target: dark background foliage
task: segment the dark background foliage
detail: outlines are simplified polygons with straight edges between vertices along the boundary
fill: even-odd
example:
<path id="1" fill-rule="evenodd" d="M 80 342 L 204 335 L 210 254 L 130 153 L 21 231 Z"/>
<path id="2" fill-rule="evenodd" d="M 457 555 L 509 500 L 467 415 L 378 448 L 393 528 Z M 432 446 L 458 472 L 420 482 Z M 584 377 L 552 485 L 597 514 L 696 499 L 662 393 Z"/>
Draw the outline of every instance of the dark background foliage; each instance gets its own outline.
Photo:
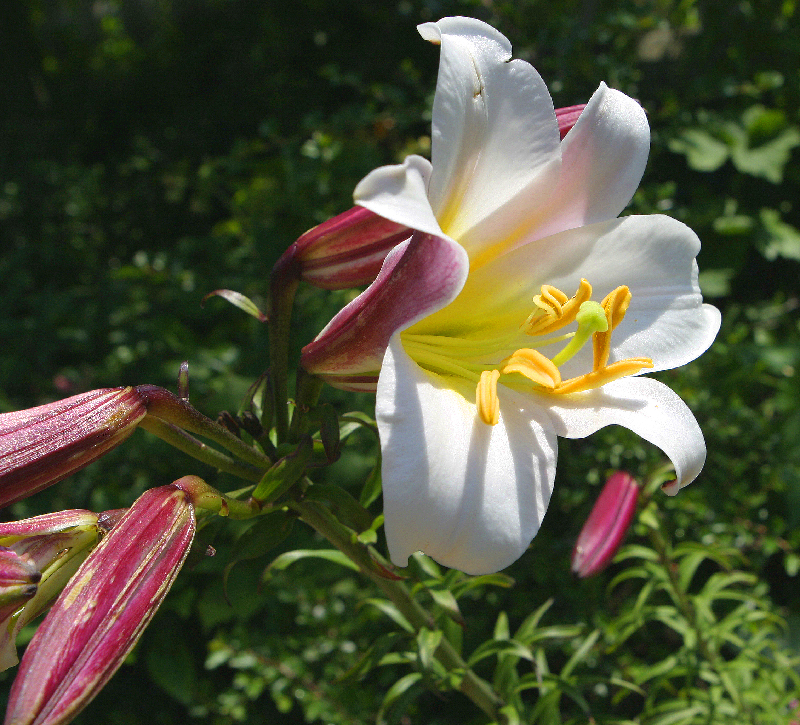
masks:
<path id="1" fill-rule="evenodd" d="M 789 623 L 786 648 L 800 645 L 800 428 L 798 288 L 800 269 L 800 38 L 795 0 L 508 0 L 404 0 L 386 3 L 319 0 L 14 0 L 0 4 L 0 123 L 0 411 L 25 408 L 96 387 L 148 383 L 174 388 L 180 361 L 189 360 L 192 402 L 207 414 L 236 409 L 250 382 L 267 367 L 265 326 L 206 293 L 219 287 L 240 290 L 264 306 L 269 270 L 284 248 L 304 230 L 350 206 L 353 186 L 371 168 L 429 148 L 429 112 L 439 54 L 416 34 L 415 24 L 453 14 L 476 16 L 497 26 L 548 81 L 556 107 L 585 102 L 601 80 L 637 98 L 647 110 L 653 132 L 650 164 L 630 212 L 670 214 L 688 223 L 704 241 L 699 260 L 703 293 L 723 310 L 723 328 L 713 349 L 688 367 L 661 376 L 689 402 L 706 434 L 710 458 L 698 482 L 665 505 L 673 538 L 739 549 Z M 384 667 L 359 684 L 339 679 L 386 629 L 384 620 L 362 601 L 373 594 L 365 582 L 334 567 L 300 563 L 258 586 L 267 558 L 236 565 L 224 595 L 221 576 L 228 542 L 246 526 L 209 526 L 202 535 L 221 552 L 186 571 L 134 655 L 78 722 L 370 722 L 397 674 Z M 607 578 L 579 584 L 566 576 L 573 541 L 607 472 L 619 466 L 640 474 L 659 461 L 659 453 L 626 432 L 614 429 L 561 446 L 556 497 L 532 549 L 509 572 L 517 584 L 462 601 L 465 643 L 485 640 L 500 609 L 516 624 L 551 596 L 553 621 L 590 622 L 605 605 Z M 224 489 L 235 485 L 141 432 L 102 461 L 4 514 L 17 517 L 58 508 L 87 507 L 98 510 L 128 505 L 143 489 L 195 472 Z M 349 295 L 300 289 L 295 344 L 299 351 Z M 374 442 L 360 434 L 325 476 L 357 493 L 374 455 Z M 474 716 L 466 700 L 425 695 L 403 722 L 466 723 Z M 272 554 L 322 543 L 298 526 Z M 370 400 L 326 391 L 325 400 L 369 410 Z M 634 718 L 642 702 L 625 700 L 614 714 Z"/>

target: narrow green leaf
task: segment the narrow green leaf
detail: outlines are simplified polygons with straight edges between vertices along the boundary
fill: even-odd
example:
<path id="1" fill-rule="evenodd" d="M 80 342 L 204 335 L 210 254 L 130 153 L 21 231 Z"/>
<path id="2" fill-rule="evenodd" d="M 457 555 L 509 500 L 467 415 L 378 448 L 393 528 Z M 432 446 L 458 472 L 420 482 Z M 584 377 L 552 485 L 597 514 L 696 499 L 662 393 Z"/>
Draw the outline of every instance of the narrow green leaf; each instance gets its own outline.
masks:
<path id="1" fill-rule="evenodd" d="M 235 565 L 240 561 L 256 559 L 266 555 L 273 548 L 286 539 L 291 532 L 295 519 L 289 512 L 282 510 L 277 510 L 259 517 L 254 524 L 247 529 L 234 544 L 231 551 L 230 559 L 223 572 L 223 585 L 227 590 L 227 583 L 230 573 Z"/>
<path id="2" fill-rule="evenodd" d="M 430 588 L 429 593 L 438 606 L 442 608 L 449 618 L 461 626 L 466 626 L 466 624 L 456 600 L 451 591 L 444 588 Z"/>
<path id="3" fill-rule="evenodd" d="M 560 674 L 562 678 L 569 677 L 577 665 L 581 663 L 587 656 L 599 638 L 601 633 L 598 628 L 589 635 L 577 650 L 576 650 L 562 669 Z"/>
<path id="4" fill-rule="evenodd" d="M 514 585 L 514 579 L 507 575 L 500 573 L 466 577 L 453 585 L 452 590 L 454 595 L 457 599 L 469 591 L 480 590 L 484 588 L 494 586 L 508 589 Z"/>
<path id="5" fill-rule="evenodd" d="M 390 632 L 377 637 L 374 642 L 349 670 L 342 675 L 337 681 L 337 683 L 346 684 L 363 679 L 372 670 L 376 668 L 388 652 L 398 643 L 402 641 L 407 641 L 407 637 L 397 632 Z"/>
<path id="6" fill-rule="evenodd" d="M 489 657 L 504 654 L 512 655 L 518 658 L 533 661 L 534 657 L 530 648 L 514 640 L 500 640 L 494 639 L 482 643 L 472 654 L 468 660 L 468 666 L 472 667 L 478 662 Z"/>
<path id="7" fill-rule="evenodd" d="M 554 598 L 551 597 L 525 619 L 516 632 L 514 638 L 524 644 L 529 644 L 542 618 L 554 602 Z"/>
<path id="8" fill-rule="evenodd" d="M 262 312 L 260 310 L 251 299 L 241 293 L 233 290 L 223 289 L 219 289 L 206 294 L 201 301 L 202 306 L 209 298 L 215 296 L 219 296 L 243 311 L 255 318 L 260 322 L 268 322 L 268 316 Z"/>
<path id="9" fill-rule="evenodd" d="M 385 718 L 386 711 L 396 703 L 402 702 L 403 703 L 409 702 L 416 697 L 416 693 L 411 693 L 411 688 L 422 679 L 422 675 L 416 672 L 412 672 L 394 683 L 385 696 L 377 715 L 376 720 L 377 725 L 387 725 L 387 721 Z"/>
<path id="10" fill-rule="evenodd" d="M 338 486 L 331 484 L 314 484 L 305 491 L 305 498 L 328 503 L 341 522 L 358 533 L 369 529 L 373 522 L 373 517 L 350 493 Z"/>
<path id="11" fill-rule="evenodd" d="M 426 628 L 422 628 L 417 634 L 417 643 L 420 665 L 424 672 L 431 669 L 435 659 L 435 652 L 441 642 L 443 634 L 441 630 L 430 630 Z"/>
<path id="12" fill-rule="evenodd" d="M 381 459 L 380 449 L 376 454 L 376 463 L 365 482 L 362 488 L 359 498 L 359 502 L 364 508 L 369 506 L 382 494 Z"/>
<path id="13" fill-rule="evenodd" d="M 494 629 L 493 637 L 497 640 L 507 640 L 510 636 L 510 631 L 508 617 L 505 612 L 501 611 L 498 615 Z"/>
<path id="14" fill-rule="evenodd" d="M 364 604 L 370 605 L 376 608 L 391 619 L 403 629 L 408 632 L 413 634 L 415 632 L 414 628 L 400 612 L 395 605 L 387 600 L 375 598 L 368 598 L 363 601 Z"/>
<path id="15" fill-rule="evenodd" d="M 262 581 L 267 581 L 274 571 L 282 571 L 298 561 L 309 558 L 321 559 L 335 563 L 355 571 L 359 571 L 359 567 L 343 553 L 337 550 L 331 550 L 323 549 L 315 550 L 308 549 L 304 550 L 297 550 L 286 552 L 277 557 L 267 568 L 262 576 Z"/>
<path id="16" fill-rule="evenodd" d="M 313 454 L 313 443 L 311 438 L 306 436 L 292 453 L 286 455 L 274 464 L 264 475 L 252 493 L 253 498 L 263 503 L 270 503 L 274 501 L 287 491 L 302 477 Z"/>

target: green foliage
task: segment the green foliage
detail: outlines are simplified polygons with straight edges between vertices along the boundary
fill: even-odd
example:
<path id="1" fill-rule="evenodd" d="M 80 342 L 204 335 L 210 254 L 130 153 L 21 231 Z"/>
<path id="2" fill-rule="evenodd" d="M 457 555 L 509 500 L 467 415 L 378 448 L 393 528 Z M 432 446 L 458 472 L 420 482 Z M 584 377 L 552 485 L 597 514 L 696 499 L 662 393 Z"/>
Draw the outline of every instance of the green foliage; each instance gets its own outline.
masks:
<path id="1" fill-rule="evenodd" d="M 650 164 L 630 212 L 671 214 L 696 230 L 702 241 L 700 286 L 723 311 L 723 330 L 710 352 L 684 369 L 660 375 L 689 403 L 704 430 L 710 455 L 702 477 L 673 500 L 656 493 L 642 509 L 628 545 L 605 574 L 580 583 L 568 577 L 570 549 L 607 473 L 622 467 L 644 480 L 663 464 L 653 448 L 619 429 L 562 444 L 556 492 L 540 533 L 527 554 L 504 574 L 471 578 L 415 556 L 402 584 L 430 617 L 420 623 L 381 587 L 380 463 L 370 398 L 325 390 L 322 399 L 340 414 L 337 442 L 328 415 L 303 422 L 315 440 L 311 461 L 340 457 L 334 465 L 312 471 L 307 501 L 339 518 L 343 540 L 372 556 L 369 576 L 284 507 L 254 522 L 204 520 L 191 561 L 134 654 L 77 722 L 138 723 L 487 723 L 490 718 L 469 701 L 481 689 L 456 658 L 497 694 L 504 723 L 789 724 L 797 695 L 800 642 L 800 330 L 797 280 L 800 269 L 800 37 L 794 0 L 603 0 L 592 2 L 417 0 L 389 3 L 198 0 L 191 4 L 28 0 L 0 5 L 5 48 L 0 196 L 0 340 L 0 411 L 27 407 L 103 385 L 151 383 L 173 388 L 182 362 L 188 359 L 191 400 L 198 410 L 273 417 L 250 384 L 268 368 L 266 325 L 207 294 L 218 289 L 251 312 L 267 308 L 269 269 L 284 249 L 304 230 L 349 207 L 354 183 L 375 166 L 429 150 L 429 110 L 438 55 L 415 35 L 414 24 L 453 13 L 481 17 L 497 26 L 548 81 L 557 107 L 586 101 L 601 80 L 641 100 L 653 128 Z M 67 481 L 11 508 L 8 518 L 81 505 L 99 511 L 129 505 L 142 490 L 194 472 L 224 491 L 242 484 L 140 432 L 125 445 Z M 299 288 L 293 355 L 354 295 Z"/>

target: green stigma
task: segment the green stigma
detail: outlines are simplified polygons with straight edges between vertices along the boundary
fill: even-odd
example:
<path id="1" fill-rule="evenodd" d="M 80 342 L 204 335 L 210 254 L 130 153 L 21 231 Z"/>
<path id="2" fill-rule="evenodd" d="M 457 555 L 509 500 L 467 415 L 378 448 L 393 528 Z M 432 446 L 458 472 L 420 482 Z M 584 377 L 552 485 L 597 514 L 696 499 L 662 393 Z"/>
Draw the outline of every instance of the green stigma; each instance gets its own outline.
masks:
<path id="1" fill-rule="evenodd" d="M 553 363 L 558 366 L 571 359 L 596 332 L 605 332 L 609 329 L 605 310 L 601 304 L 595 301 L 590 300 L 582 303 L 576 315 L 575 320 L 578 324 L 578 329 L 569 343 L 557 354 L 552 359 Z"/>

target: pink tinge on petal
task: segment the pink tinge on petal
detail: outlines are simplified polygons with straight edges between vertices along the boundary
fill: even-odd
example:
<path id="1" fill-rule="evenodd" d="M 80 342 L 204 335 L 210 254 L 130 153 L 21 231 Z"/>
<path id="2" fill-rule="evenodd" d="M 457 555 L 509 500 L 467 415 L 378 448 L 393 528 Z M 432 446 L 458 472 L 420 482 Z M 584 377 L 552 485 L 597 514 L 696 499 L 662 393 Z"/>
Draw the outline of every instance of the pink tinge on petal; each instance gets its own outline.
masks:
<path id="1" fill-rule="evenodd" d="M 572 572 L 583 578 L 599 573 L 606 567 L 618 549 L 626 533 L 636 510 L 639 492 L 639 488 L 635 480 L 626 472 L 617 472 L 610 477 L 604 487 L 579 535 L 572 557 Z"/>
<path id="2" fill-rule="evenodd" d="M 355 206 L 306 232 L 286 250 L 277 264 L 296 263 L 300 278 L 318 287 L 326 289 L 343 289 L 370 284 L 379 272 L 386 256 L 393 247 L 410 237 L 413 232 L 409 228 L 383 218 L 363 207 Z"/>
<path id="3" fill-rule="evenodd" d="M 556 118 L 559 126 L 560 137 L 562 140 L 576 123 L 580 115 L 585 108 L 587 104 L 580 104 L 571 106 L 555 109 Z"/>
<path id="4" fill-rule="evenodd" d="M 27 648 L 11 692 L 5 725 L 52 725 L 69 722 L 97 693 L 113 674 L 133 647 L 171 586 L 187 554 L 195 532 L 195 517 L 189 494 L 179 488 L 180 480 L 171 485 L 149 490 L 140 497 L 80 567 L 63 591 Z"/>
<path id="5" fill-rule="evenodd" d="M 387 257 L 377 278 L 366 290 L 337 314 L 315 340 L 302 349 L 302 364 L 310 372 L 343 389 L 364 390 L 364 385 L 376 378 L 386 349 L 392 334 L 443 307 L 455 298 L 463 286 L 468 272 L 468 259 L 464 249 L 451 240 L 417 232 L 411 239 L 395 247 Z"/>

